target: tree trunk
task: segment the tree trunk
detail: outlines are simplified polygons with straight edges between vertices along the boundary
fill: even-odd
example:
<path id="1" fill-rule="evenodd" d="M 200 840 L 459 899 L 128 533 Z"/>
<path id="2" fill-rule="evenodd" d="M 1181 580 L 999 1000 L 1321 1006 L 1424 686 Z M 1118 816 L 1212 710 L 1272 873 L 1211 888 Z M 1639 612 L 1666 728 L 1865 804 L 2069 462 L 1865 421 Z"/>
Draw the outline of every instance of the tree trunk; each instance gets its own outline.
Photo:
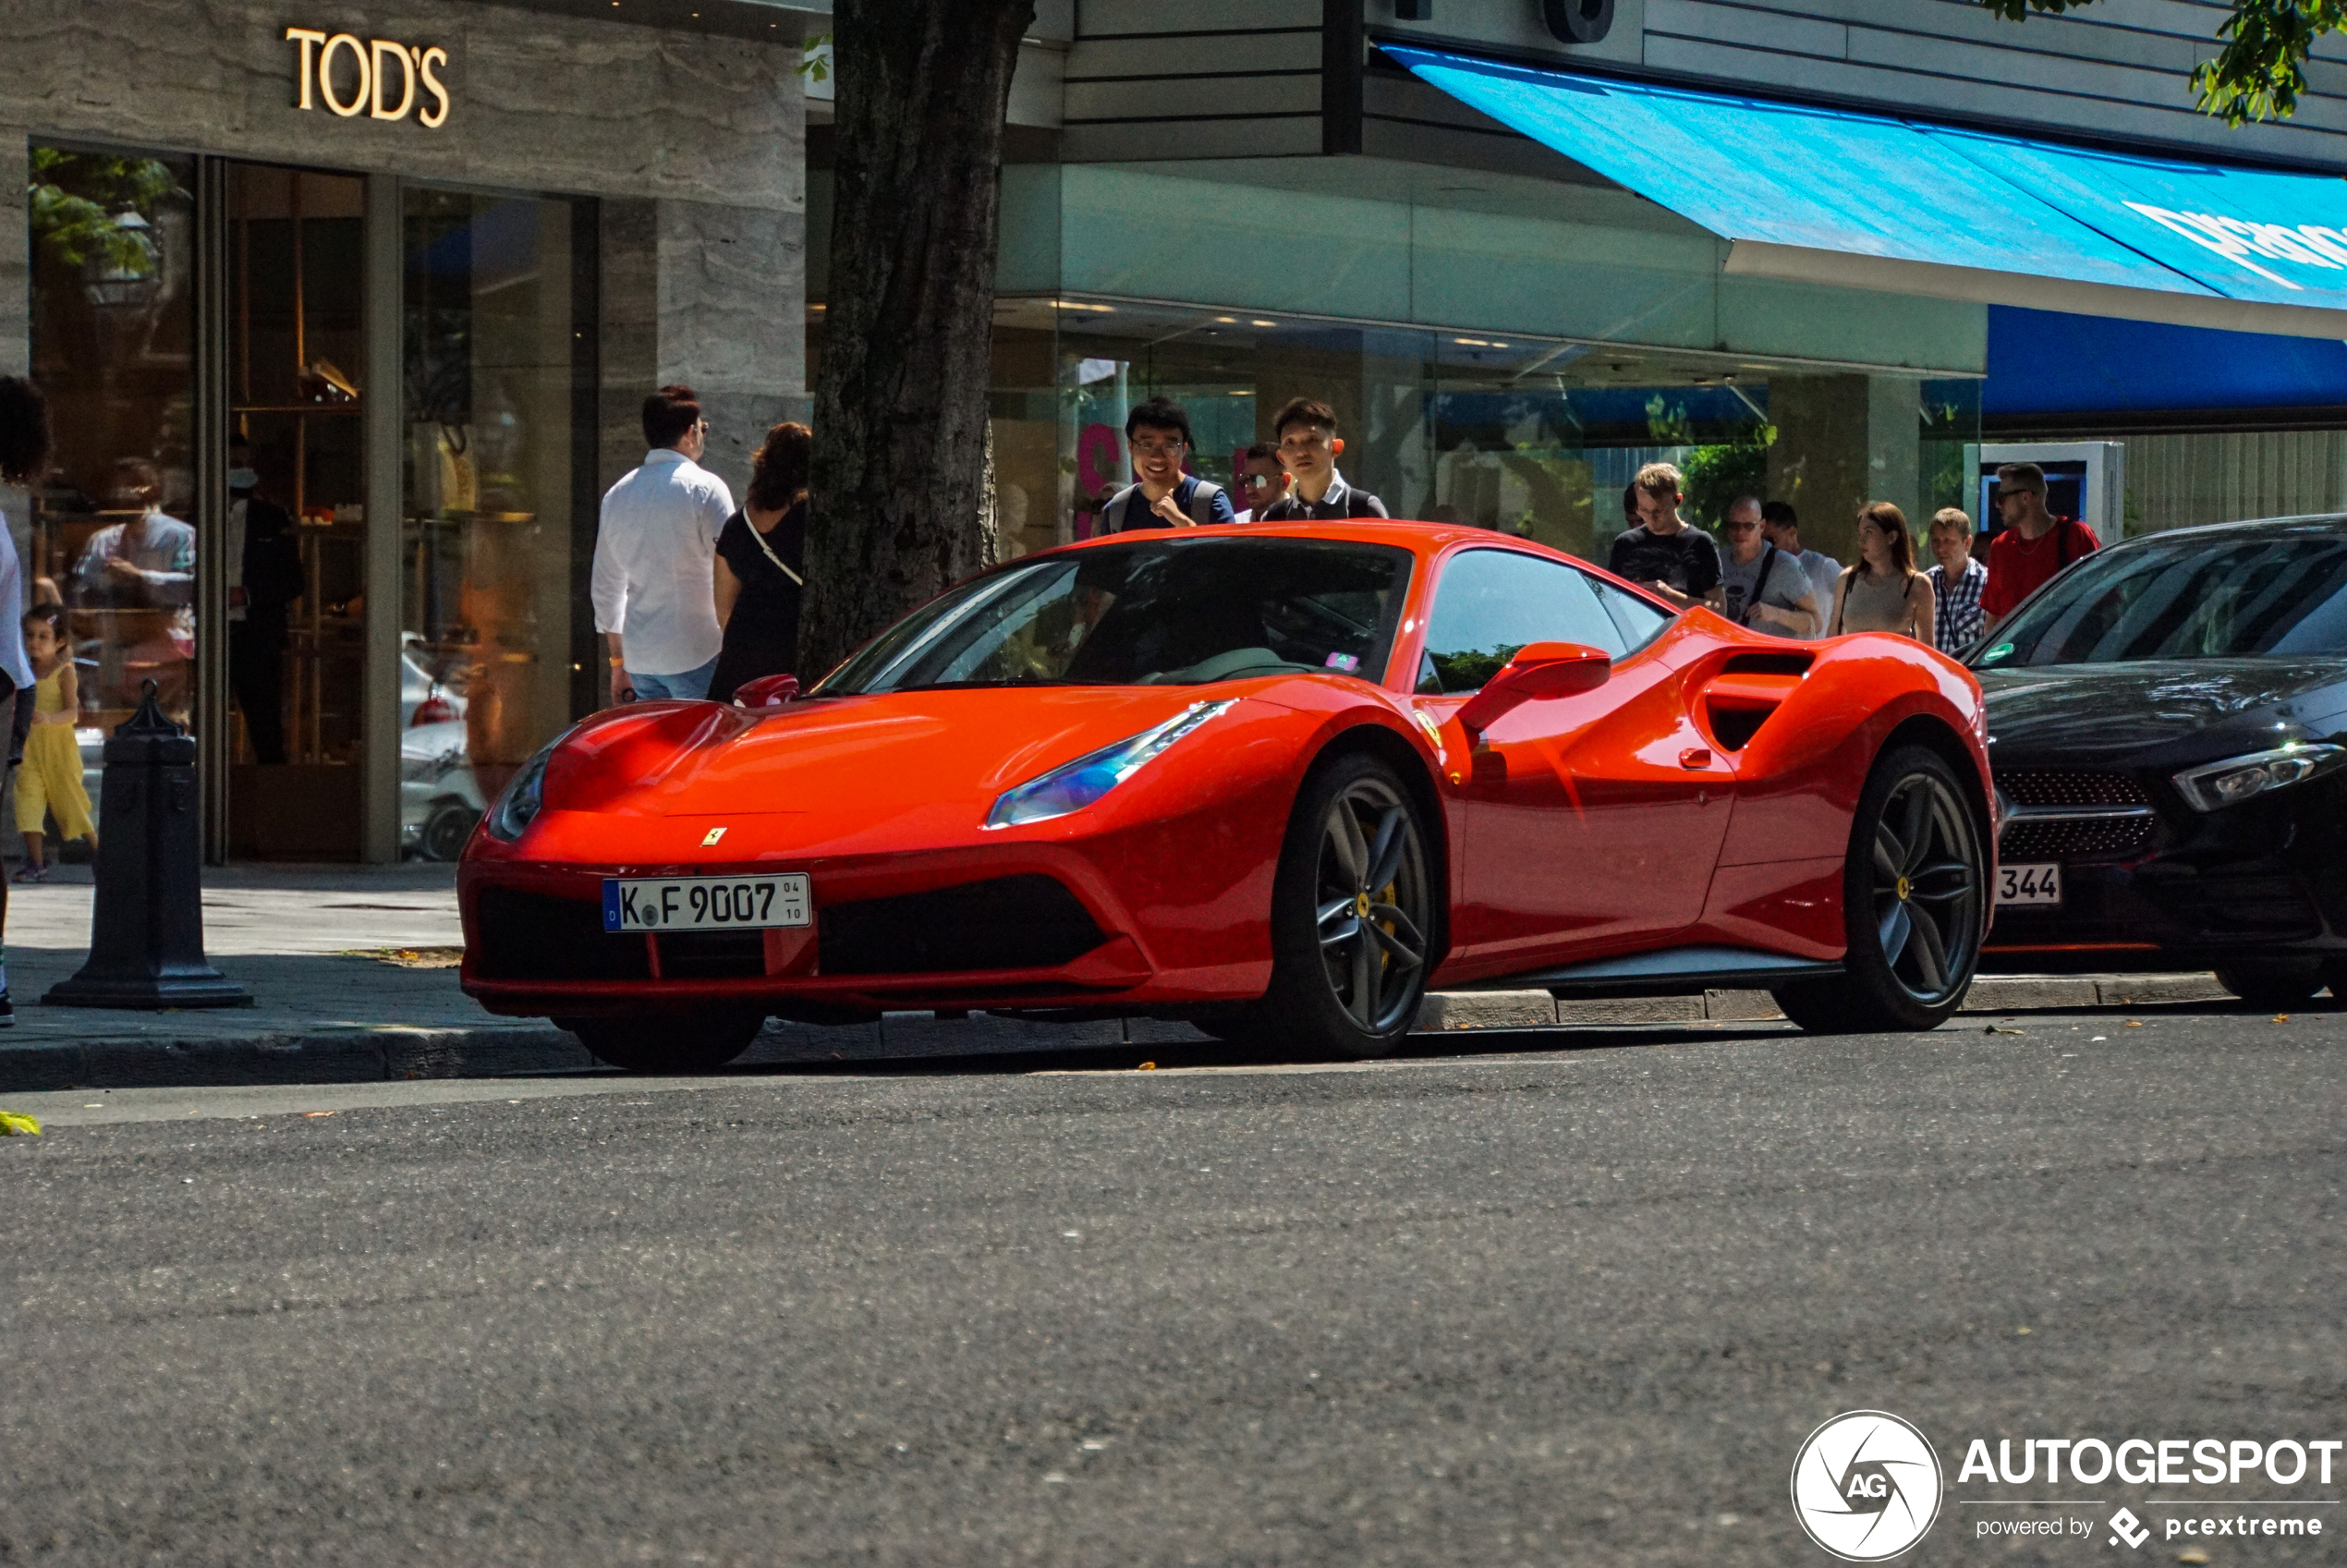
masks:
<path id="1" fill-rule="evenodd" d="M 799 674 L 810 683 L 887 624 L 985 563 L 987 421 L 1003 123 L 1019 41 L 1033 19 L 1032 0 L 838 0 L 833 18 L 836 149 L 831 277 L 817 382 Z"/>

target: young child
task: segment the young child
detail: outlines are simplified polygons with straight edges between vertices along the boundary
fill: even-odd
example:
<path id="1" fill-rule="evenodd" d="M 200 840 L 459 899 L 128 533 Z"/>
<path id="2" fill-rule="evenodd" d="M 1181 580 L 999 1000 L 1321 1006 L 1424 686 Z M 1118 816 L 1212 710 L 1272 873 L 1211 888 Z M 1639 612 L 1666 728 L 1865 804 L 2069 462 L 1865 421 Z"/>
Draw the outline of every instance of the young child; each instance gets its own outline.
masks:
<path id="1" fill-rule="evenodd" d="M 82 782 L 82 762 L 74 730 L 79 711 L 77 675 L 64 632 L 64 609 L 47 604 L 26 613 L 21 622 L 27 655 L 37 680 L 34 718 L 16 780 L 16 818 L 26 843 L 26 863 L 14 879 L 22 883 L 45 881 L 43 812 L 55 812 L 63 838 L 89 837 L 94 857 L 98 837 Z"/>

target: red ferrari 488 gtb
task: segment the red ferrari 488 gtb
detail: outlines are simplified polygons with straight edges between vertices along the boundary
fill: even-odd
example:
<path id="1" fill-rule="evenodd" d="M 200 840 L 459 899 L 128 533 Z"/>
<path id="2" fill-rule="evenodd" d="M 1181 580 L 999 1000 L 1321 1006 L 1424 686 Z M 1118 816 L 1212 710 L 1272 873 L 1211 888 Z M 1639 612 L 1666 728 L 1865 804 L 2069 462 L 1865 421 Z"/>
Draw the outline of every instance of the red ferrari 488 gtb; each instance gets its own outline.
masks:
<path id="1" fill-rule="evenodd" d="M 907 1008 L 1188 1018 L 1214 1034 L 1364 1057 L 1395 1049 L 1429 989 L 1545 989 L 1560 995 L 1691 993 L 1711 986 L 1765 987 L 1809 1029 L 1929 1028 L 1959 1004 L 1983 946 L 1994 837 L 1979 687 L 1962 667 L 1910 640 L 1881 633 L 1790 642 L 1667 605 L 1564 554 L 1477 529 L 1376 522 L 1144 531 L 1029 555 L 962 584 L 894 625 L 801 698 L 754 682 L 739 702 L 650 701 L 596 713 L 531 759 L 481 822 L 461 866 L 465 989 L 495 1013 L 554 1017 L 608 1062 L 638 1069 L 704 1069 L 737 1055 L 770 1015 L 824 1023 Z"/>

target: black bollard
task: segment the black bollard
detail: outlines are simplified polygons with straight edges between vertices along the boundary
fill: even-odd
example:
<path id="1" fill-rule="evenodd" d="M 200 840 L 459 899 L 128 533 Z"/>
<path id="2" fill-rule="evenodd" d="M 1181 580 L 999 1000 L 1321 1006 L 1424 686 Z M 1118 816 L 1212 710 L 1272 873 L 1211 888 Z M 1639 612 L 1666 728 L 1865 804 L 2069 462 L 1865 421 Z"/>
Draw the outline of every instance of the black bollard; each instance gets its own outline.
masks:
<path id="1" fill-rule="evenodd" d="M 211 966 L 203 953 L 196 741 L 158 710 L 155 681 L 148 680 L 140 707 L 106 742 L 91 954 L 79 973 L 49 990 L 43 1005 L 153 1009 L 252 1005 L 250 994 Z"/>

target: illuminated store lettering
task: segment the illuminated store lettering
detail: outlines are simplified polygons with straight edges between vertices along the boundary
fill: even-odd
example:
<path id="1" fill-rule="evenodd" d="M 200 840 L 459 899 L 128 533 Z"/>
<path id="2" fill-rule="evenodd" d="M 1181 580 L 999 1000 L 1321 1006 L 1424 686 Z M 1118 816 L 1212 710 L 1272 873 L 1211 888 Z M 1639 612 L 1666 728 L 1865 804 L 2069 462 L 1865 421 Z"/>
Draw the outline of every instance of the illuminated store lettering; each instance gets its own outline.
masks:
<path id="1" fill-rule="evenodd" d="M 383 39 L 361 40 L 355 35 L 289 26 L 284 39 L 297 45 L 298 94 L 295 107 L 305 112 L 322 105 L 339 117 L 367 116 L 381 121 L 400 121 L 413 114 L 419 125 L 434 130 L 446 124 L 452 100 L 440 74 L 449 63 L 446 50 L 440 45 L 418 46 Z"/>

